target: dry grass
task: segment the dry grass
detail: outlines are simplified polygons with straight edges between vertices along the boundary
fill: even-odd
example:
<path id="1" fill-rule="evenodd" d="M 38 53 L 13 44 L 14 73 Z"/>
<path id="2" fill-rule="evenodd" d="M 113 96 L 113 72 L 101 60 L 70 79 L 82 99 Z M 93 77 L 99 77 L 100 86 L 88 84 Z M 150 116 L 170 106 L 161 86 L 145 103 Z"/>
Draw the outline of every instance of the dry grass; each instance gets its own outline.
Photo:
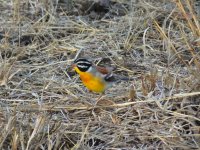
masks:
<path id="1" fill-rule="evenodd" d="M 82 0 L 66 4 L 60 1 L 42 0 L 38 2 L 27 0 L 1 0 L 0 33 L 0 125 L 0 149 L 21 149 L 25 150 L 32 149 L 104 149 L 200 149 L 200 78 L 199 74 L 200 68 L 200 27 L 199 22 L 200 16 L 195 9 L 195 1 L 183 0 L 143 0 L 139 2 L 132 0 L 113 0 L 112 7 L 106 14 L 84 11 Z M 78 77 L 70 67 L 73 60 L 78 54 L 91 59 L 101 65 L 108 65 L 116 67 L 115 73 L 124 76 L 135 77 L 134 81 L 116 83 L 104 96 L 98 100 L 98 94 L 88 92 L 81 83 Z M 69 4 L 73 8 L 69 12 Z"/>

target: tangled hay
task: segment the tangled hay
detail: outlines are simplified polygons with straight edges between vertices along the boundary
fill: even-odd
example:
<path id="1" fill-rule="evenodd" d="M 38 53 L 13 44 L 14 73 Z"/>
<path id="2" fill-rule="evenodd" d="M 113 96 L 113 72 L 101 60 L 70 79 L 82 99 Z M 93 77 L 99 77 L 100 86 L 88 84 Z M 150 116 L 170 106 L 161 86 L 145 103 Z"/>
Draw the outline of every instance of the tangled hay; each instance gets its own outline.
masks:
<path id="1" fill-rule="evenodd" d="M 46 0 L 39 1 L 23 0 L 1 1 L 0 8 L 1 8 L 0 55 L 0 149 L 112 149 L 200 149 L 200 143 L 200 63 L 200 33 L 198 1 L 180 0 L 176 1 L 158 0 L 144 0 L 140 1 L 132 0 L 123 1 L 119 0 L 108 1 L 104 0 L 97 1 L 63 0 L 56 1 Z M 115 83 L 102 97 L 98 94 L 89 92 L 81 83 L 77 74 L 72 70 L 71 65 L 77 55 L 85 57 L 90 59 L 99 65 L 108 65 L 116 68 L 114 73 L 136 79 L 125 82 Z"/>

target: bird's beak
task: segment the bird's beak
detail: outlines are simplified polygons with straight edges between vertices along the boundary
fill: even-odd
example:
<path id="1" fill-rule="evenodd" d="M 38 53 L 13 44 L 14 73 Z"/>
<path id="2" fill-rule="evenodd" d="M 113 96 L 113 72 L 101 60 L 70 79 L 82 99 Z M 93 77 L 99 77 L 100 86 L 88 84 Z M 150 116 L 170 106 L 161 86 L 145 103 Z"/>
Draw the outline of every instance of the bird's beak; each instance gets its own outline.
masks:
<path id="1" fill-rule="evenodd" d="M 73 70 L 76 66 L 76 64 L 72 64 L 72 68 Z"/>

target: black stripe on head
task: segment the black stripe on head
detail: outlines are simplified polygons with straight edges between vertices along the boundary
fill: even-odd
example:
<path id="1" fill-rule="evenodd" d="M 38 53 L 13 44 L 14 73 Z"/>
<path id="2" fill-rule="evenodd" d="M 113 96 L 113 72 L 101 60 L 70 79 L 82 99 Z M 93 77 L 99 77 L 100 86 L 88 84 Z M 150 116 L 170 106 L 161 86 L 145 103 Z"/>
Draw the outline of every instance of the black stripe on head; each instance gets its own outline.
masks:
<path id="1" fill-rule="evenodd" d="M 92 63 L 86 59 L 84 58 L 79 58 L 74 61 L 74 62 L 80 71 L 85 72 L 92 66 Z"/>

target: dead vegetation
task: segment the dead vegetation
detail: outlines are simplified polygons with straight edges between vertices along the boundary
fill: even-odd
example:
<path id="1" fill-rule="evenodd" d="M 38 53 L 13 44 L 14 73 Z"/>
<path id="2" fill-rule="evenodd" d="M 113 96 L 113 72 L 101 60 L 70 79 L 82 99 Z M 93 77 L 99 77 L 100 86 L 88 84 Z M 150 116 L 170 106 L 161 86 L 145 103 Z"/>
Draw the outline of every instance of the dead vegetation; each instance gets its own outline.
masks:
<path id="1" fill-rule="evenodd" d="M 200 48 L 199 1 L 181 0 L 138 0 L 112 0 L 108 3 L 102 3 L 98 1 L 43 0 L 39 1 L 23 0 L 1 1 L 0 32 L 0 139 L 0 149 L 103 149 L 200 149 L 200 78 L 199 74 L 200 68 Z M 70 66 L 74 58 L 78 53 L 82 56 L 89 58 L 100 65 L 107 65 L 115 67 L 115 74 L 136 78 L 132 81 L 117 83 L 111 88 L 98 101 L 98 94 L 88 92 L 82 84 Z"/>

